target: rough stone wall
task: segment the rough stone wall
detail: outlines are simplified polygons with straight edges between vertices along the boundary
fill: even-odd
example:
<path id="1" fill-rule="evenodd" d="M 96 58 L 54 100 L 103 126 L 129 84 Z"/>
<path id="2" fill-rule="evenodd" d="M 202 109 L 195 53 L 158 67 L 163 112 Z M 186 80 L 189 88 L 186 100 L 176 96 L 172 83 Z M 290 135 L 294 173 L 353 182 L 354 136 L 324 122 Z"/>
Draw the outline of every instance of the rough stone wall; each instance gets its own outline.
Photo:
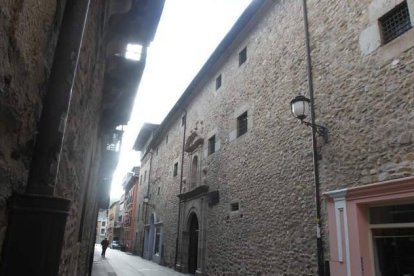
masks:
<path id="1" fill-rule="evenodd" d="M 7 200 L 14 191 L 19 192 L 24 191 L 34 143 L 36 124 L 41 112 L 41 99 L 44 92 L 52 61 L 62 14 L 62 1 L 47 0 L 42 2 L 30 1 L 14 1 L 0 0 L 0 7 L 0 131 L 1 135 L 0 142 L 0 249 L 3 242 L 7 225 L 6 208 Z"/>
<path id="2" fill-rule="evenodd" d="M 310 132 L 298 124 L 291 116 L 288 103 L 298 93 L 306 90 L 306 77 L 302 22 L 299 15 L 302 11 L 298 1 L 283 1 L 271 6 L 265 17 L 246 39 L 239 42 L 224 61 L 205 83 L 197 88 L 202 91 L 191 102 L 187 108 L 187 135 L 197 127 L 197 132 L 204 140 L 203 150 L 199 153 L 199 185 L 205 180 L 212 190 L 220 190 L 220 203 L 208 209 L 207 242 L 207 272 L 214 276 L 223 273 L 234 275 L 250 275 L 258 273 L 265 275 L 311 275 L 315 273 L 314 209 L 312 179 Z M 177 206 L 170 205 L 179 186 L 172 175 L 174 160 L 180 157 L 182 139 L 181 120 L 180 116 L 168 129 L 169 145 L 159 148 L 159 164 L 153 159 L 153 167 L 159 166 L 163 193 L 171 192 L 164 198 L 160 197 L 157 206 L 169 206 L 162 211 L 157 209 L 157 215 L 162 213 L 165 233 L 175 233 L 176 224 L 166 223 L 164 217 L 176 217 Z M 235 139 L 236 114 L 247 109 L 251 127 L 247 134 Z M 213 132 L 220 144 L 220 150 L 206 158 L 207 140 Z M 247 45 L 247 62 L 238 67 L 238 53 Z M 234 201 L 239 201 L 241 210 L 236 216 L 230 213 L 230 203 Z M 173 250 L 175 239 L 164 239 L 166 253 Z M 222 87 L 215 92 L 215 77 L 222 73 Z M 186 154 L 186 169 L 192 156 Z M 187 192 L 189 169 L 183 173 L 187 178 Z M 154 173 L 152 178 L 156 178 L 158 174 Z"/>
<path id="3" fill-rule="evenodd" d="M 90 6 L 88 19 L 83 40 L 77 74 L 72 96 L 60 166 L 60 170 L 55 192 L 57 196 L 67 198 L 72 201 L 71 208 L 67 221 L 59 275 L 73 275 L 74 270 L 80 275 L 86 275 L 89 268 L 89 254 L 93 253 L 96 227 L 97 207 L 97 195 L 99 191 L 99 185 L 98 180 L 100 153 L 103 148 L 102 142 L 99 136 L 99 125 L 102 96 L 104 65 L 104 57 L 103 26 L 106 4 L 98 0 L 92 0 Z"/>
<path id="4" fill-rule="evenodd" d="M 147 216 L 147 205 L 144 204 L 144 196 L 146 196 L 148 189 L 148 172 L 150 168 L 150 155 L 152 154 L 147 154 L 141 161 L 141 165 L 139 185 L 138 189 L 137 200 L 138 205 L 139 203 L 139 208 L 137 218 L 137 228 L 138 236 L 137 234 L 138 239 L 137 244 L 137 254 L 143 257 L 144 251 L 143 253 L 144 247 L 144 225 L 150 220 L 146 218 Z"/>
<path id="5" fill-rule="evenodd" d="M 170 127 L 167 132 L 168 138 L 168 144 L 165 135 L 158 145 L 158 155 L 156 150 L 153 155 L 151 179 L 152 181 L 150 188 L 151 200 L 156 204 L 154 209 L 158 220 L 163 222 L 162 233 L 162 262 L 167 266 L 174 267 L 175 255 L 175 247 L 177 235 L 178 205 L 178 198 L 180 183 L 181 159 L 183 133 L 184 129 L 181 124 L 181 116 Z M 174 164 L 178 162 L 178 174 L 173 177 L 174 169 Z"/>
<path id="6" fill-rule="evenodd" d="M 240 38 L 226 57 L 196 90 L 200 91 L 187 107 L 187 138 L 190 130 L 198 126 L 198 134 L 204 138 L 204 152 L 207 148 L 207 139 L 215 133 L 221 149 L 209 156 L 202 154 L 200 178 L 205 179 L 211 190 L 220 190 L 220 203 L 208 209 L 207 244 L 207 274 L 215 275 L 316 275 L 316 231 L 312 155 L 311 130 L 298 122 L 291 114 L 289 103 L 298 94 L 308 95 L 302 7 L 301 1 L 273 1 L 246 38 Z M 414 48 L 384 62 L 378 51 L 363 57 L 358 41 L 360 34 L 367 26 L 369 1 L 309 1 L 310 36 L 314 71 L 317 121 L 330 130 L 329 144 L 318 141 L 321 148 L 321 192 L 413 175 L 413 111 L 414 95 L 413 62 Z M 157 159 L 154 155 L 151 179 L 158 179 L 161 186 L 161 196 L 155 197 L 157 183 L 150 188 L 157 215 L 163 223 L 166 264 L 170 254 L 174 252 L 176 223 L 173 219 L 177 214 L 176 194 L 180 185 L 172 173 L 174 163 L 180 160 L 182 129 L 180 116 L 168 126 L 168 146 L 163 136 Z M 236 117 L 246 109 L 249 117 L 249 131 L 235 139 Z M 238 53 L 247 45 L 247 62 L 238 67 Z M 222 73 L 222 87 L 215 91 L 215 78 Z M 239 212 L 230 212 L 230 202 L 239 201 Z M 190 159 L 186 154 L 185 176 L 189 176 L 188 167 Z M 325 222 L 325 207 L 322 201 L 323 222 Z M 149 160 L 143 160 L 143 166 L 147 166 Z"/>
<path id="7" fill-rule="evenodd" d="M 0 218 L 0 249 L 3 242 L 5 231 L 7 226 L 6 207 L 7 200 L 13 192 L 23 192 L 26 184 L 38 121 L 40 117 L 42 105 L 42 97 L 45 93 L 64 8 L 65 1 L 12 1 L 0 0 L 0 7 L 0 81 Z M 91 4 L 90 14 L 81 53 L 78 73 L 73 92 L 57 187 L 55 196 L 73 200 L 68 220 L 62 255 L 62 261 L 59 275 L 71 275 L 77 270 L 79 275 L 85 275 L 88 268 L 89 256 L 93 249 L 94 234 L 97 210 L 96 205 L 98 163 L 100 156 L 100 142 L 98 136 L 98 130 L 104 65 L 103 44 L 103 19 L 105 8 L 105 2 L 94 0 Z"/>
<path id="8" fill-rule="evenodd" d="M 174 267 L 175 247 L 178 213 L 178 198 L 175 196 L 179 194 L 180 168 L 177 176 L 173 177 L 173 172 L 174 164 L 179 161 L 181 165 L 181 154 L 183 129 L 181 125 L 181 121 L 176 121 L 173 126 L 168 132 L 168 144 L 165 136 L 152 152 L 147 154 L 142 161 L 140 173 L 144 181 L 145 172 L 147 172 L 147 178 L 138 189 L 138 202 L 143 209 L 138 221 L 139 237 L 142 237 L 140 242 L 142 246 L 143 228 L 141 222 L 144 223 L 144 219 L 142 215 L 146 216 L 146 224 L 149 223 L 151 215 L 155 214 L 156 220 L 163 223 L 162 234 L 162 263 L 167 266 Z M 142 205 L 143 197 L 148 191 L 150 198 L 149 205 Z M 149 174 L 150 166 L 152 172 Z"/>
<path id="9" fill-rule="evenodd" d="M 212 274 L 249 275 L 259 274 L 268 275 L 315 275 L 315 235 L 311 148 L 309 129 L 304 128 L 290 115 L 289 102 L 294 96 L 306 90 L 305 51 L 303 44 L 303 24 L 300 16 L 302 12 L 299 1 L 279 1 L 269 8 L 262 21 L 256 25 L 246 39 L 240 41 L 223 65 L 217 70 L 217 74 L 222 74 L 223 86 L 215 92 L 214 77 L 206 83 L 202 94 L 191 104 L 188 118 L 194 120 L 203 120 L 206 134 L 217 128 L 217 135 L 221 145 L 218 151 L 205 159 L 203 163 L 207 170 L 206 179 L 212 190 L 220 190 L 220 204 L 209 209 L 207 232 L 207 272 Z M 249 132 L 234 140 L 237 116 L 244 111 L 248 111 Z M 238 67 L 238 53 L 247 45 L 247 62 Z M 230 212 L 230 203 L 239 201 L 240 212 Z"/>
<path id="10" fill-rule="evenodd" d="M 414 82 L 413 74 L 414 66 L 414 48 L 387 60 L 382 59 L 381 48 L 366 56 L 362 56 L 358 41 L 360 34 L 369 24 L 369 6 L 373 0 L 344 2 L 340 1 L 328 1 L 313 1 L 311 7 L 311 26 L 315 79 L 316 100 L 318 108 L 318 120 L 330 129 L 331 137 L 329 144 L 323 147 L 321 166 L 321 180 L 325 191 L 409 176 L 414 174 L 414 155 L 413 132 Z M 324 14 L 330 14 L 323 23 L 314 19 Z M 398 46 L 398 39 L 389 43 Z"/>

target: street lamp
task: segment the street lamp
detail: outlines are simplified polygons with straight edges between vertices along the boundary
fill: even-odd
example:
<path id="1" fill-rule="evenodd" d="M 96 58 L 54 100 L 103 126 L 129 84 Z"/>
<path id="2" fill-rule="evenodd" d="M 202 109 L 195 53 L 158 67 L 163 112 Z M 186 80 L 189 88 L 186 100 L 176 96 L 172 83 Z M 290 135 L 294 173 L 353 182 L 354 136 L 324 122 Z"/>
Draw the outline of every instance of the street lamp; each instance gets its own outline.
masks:
<path id="1" fill-rule="evenodd" d="M 314 128 L 317 134 L 321 136 L 324 140 L 326 144 L 328 141 L 328 132 L 327 128 L 310 122 L 304 121 L 308 116 L 311 110 L 312 105 L 311 104 L 311 100 L 302 95 L 298 95 L 291 102 L 290 101 L 292 114 L 298 119 L 301 120 L 301 123 Z"/>

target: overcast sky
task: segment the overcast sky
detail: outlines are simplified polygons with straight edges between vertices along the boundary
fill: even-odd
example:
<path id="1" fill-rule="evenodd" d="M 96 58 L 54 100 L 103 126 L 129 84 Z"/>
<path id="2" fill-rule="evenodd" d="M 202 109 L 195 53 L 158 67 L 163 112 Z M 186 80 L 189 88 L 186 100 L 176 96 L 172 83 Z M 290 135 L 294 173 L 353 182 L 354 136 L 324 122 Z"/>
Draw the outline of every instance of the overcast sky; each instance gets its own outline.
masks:
<path id="1" fill-rule="evenodd" d="M 155 38 L 148 51 L 147 62 L 138 92 L 129 124 L 125 129 L 119 164 L 114 174 L 111 192 L 111 199 L 119 198 L 122 193 L 122 180 L 125 174 L 134 166 L 140 166 L 139 153 L 132 150 L 132 146 L 141 127 L 145 122 L 154 123 L 161 123 L 164 118 L 198 72 L 219 43 L 224 37 L 247 6 L 252 0 L 166 0 Z"/>

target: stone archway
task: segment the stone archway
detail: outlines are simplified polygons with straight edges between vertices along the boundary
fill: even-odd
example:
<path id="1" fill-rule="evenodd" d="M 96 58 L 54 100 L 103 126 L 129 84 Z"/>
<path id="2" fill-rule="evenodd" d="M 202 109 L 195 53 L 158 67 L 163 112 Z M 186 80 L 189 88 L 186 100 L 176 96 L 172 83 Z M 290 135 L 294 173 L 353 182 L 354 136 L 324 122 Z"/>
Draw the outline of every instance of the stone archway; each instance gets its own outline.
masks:
<path id="1" fill-rule="evenodd" d="M 189 234 L 188 253 L 188 272 L 194 274 L 196 271 L 198 267 L 198 251 L 199 247 L 198 243 L 199 235 L 199 224 L 197 216 L 194 212 L 190 216 L 188 223 Z"/>

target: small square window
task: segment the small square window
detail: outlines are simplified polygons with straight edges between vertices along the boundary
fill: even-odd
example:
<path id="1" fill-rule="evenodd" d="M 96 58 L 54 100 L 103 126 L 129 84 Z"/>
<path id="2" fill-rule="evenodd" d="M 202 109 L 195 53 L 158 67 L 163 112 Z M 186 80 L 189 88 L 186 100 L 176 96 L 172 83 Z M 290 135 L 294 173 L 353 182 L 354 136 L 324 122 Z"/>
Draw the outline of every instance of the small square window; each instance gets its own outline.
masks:
<path id="1" fill-rule="evenodd" d="M 174 167 L 173 176 L 177 176 L 178 174 L 178 162 L 174 164 Z"/>
<path id="2" fill-rule="evenodd" d="M 239 202 L 234 202 L 230 204 L 230 209 L 233 213 L 234 212 L 239 210 Z"/>
<path id="3" fill-rule="evenodd" d="M 212 137 L 208 139 L 208 155 L 209 155 L 215 152 L 215 145 L 216 141 L 215 136 L 214 134 Z"/>
<path id="4" fill-rule="evenodd" d="M 239 54 L 239 66 L 243 64 L 247 59 L 247 48 L 245 47 Z"/>
<path id="5" fill-rule="evenodd" d="M 221 73 L 216 79 L 216 90 L 217 90 L 221 87 L 222 83 L 222 78 Z"/>
<path id="6" fill-rule="evenodd" d="M 385 44 L 391 41 L 401 35 L 407 31 L 412 28 L 411 23 L 408 7 L 406 1 L 405 1 L 395 7 L 387 13 L 380 18 L 379 19 L 381 30 L 383 43 Z"/>
<path id="7" fill-rule="evenodd" d="M 237 118 L 237 137 L 239 137 L 247 132 L 248 128 L 248 115 L 247 111 L 245 112 Z"/>

